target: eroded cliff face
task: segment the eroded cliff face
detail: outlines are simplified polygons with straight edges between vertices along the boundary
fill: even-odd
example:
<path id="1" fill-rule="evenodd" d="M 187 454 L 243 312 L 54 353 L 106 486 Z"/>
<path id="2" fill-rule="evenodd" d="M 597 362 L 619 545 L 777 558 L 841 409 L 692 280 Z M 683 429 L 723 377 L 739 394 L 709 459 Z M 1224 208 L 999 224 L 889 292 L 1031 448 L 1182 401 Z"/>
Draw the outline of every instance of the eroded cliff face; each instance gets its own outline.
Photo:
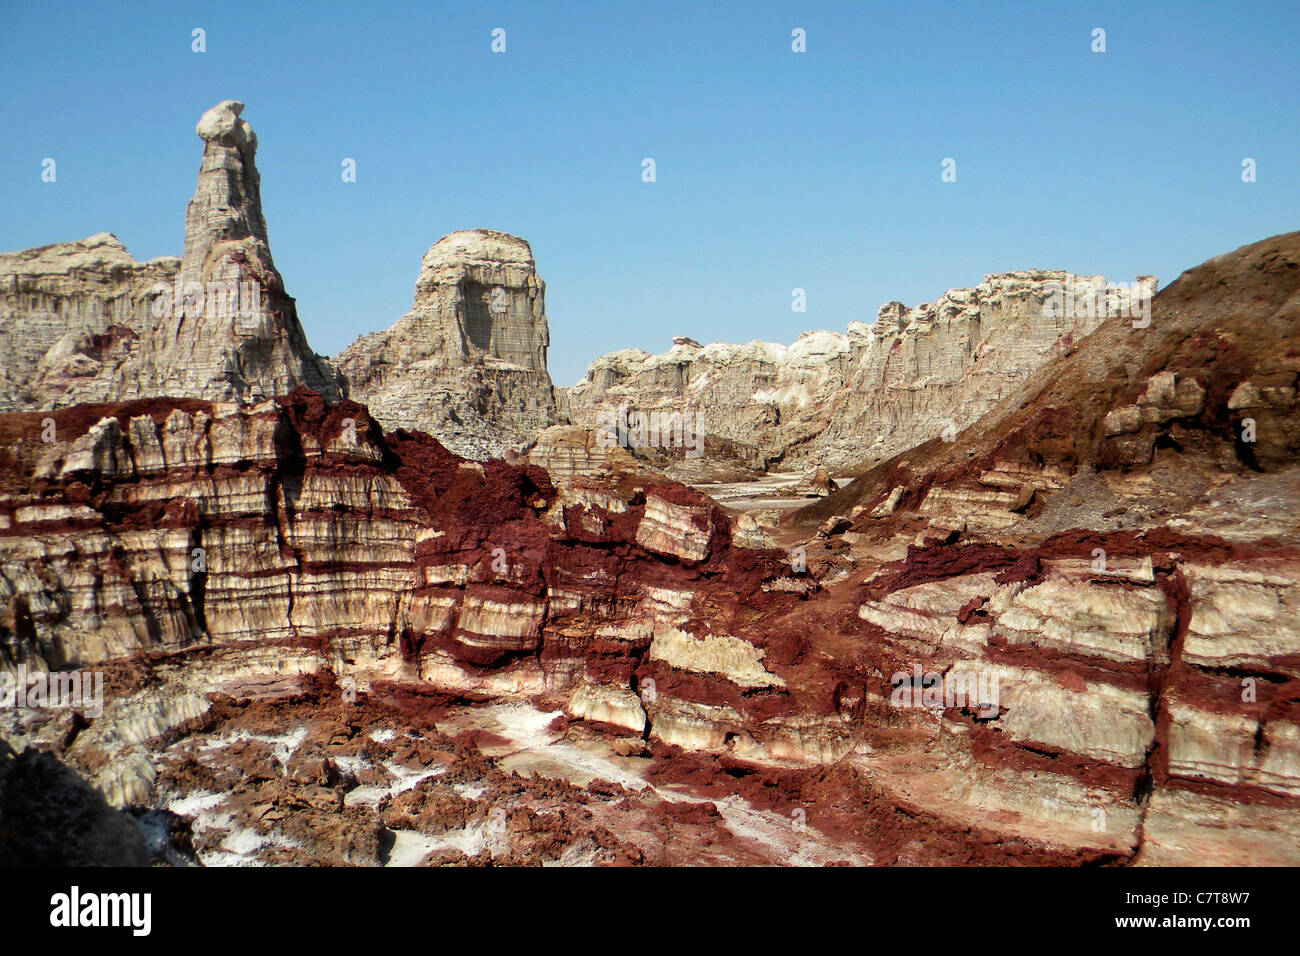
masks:
<path id="1" fill-rule="evenodd" d="M 781 554 L 735 548 L 721 509 L 680 485 L 614 482 L 557 492 L 541 469 L 459 459 L 425 436 L 384 435 L 362 407 L 346 401 L 333 407 L 302 390 L 285 399 L 248 406 L 172 400 L 81 407 L 52 414 L 56 432 L 44 434 L 43 413 L 8 415 L 0 545 L 4 671 L 93 668 L 110 674 L 102 715 L 4 708 L 5 735 L 19 744 L 51 744 L 116 805 L 189 806 L 219 792 L 194 766 L 218 725 L 250 700 L 303 708 L 295 719 L 317 727 L 343 685 L 370 721 L 394 709 L 414 714 L 400 734 L 436 751 L 435 702 L 497 702 L 508 725 L 545 741 L 556 718 L 572 718 L 608 730 L 625 754 L 682 746 L 740 746 L 745 753 L 793 758 L 809 747 L 815 761 L 839 747 L 846 723 L 819 688 L 798 689 L 769 672 L 764 649 L 740 637 L 758 607 L 795 604 L 799 589 L 769 588 L 789 575 Z M 319 768 L 314 773 L 342 800 L 359 779 Z M 438 714 L 481 736 L 492 715 Z M 382 805 L 363 810 L 371 863 Z M 220 753 L 212 774 L 242 773 L 243 761 Z M 243 814 L 247 789 L 235 789 L 224 812 Z M 393 781 L 381 758 L 362 779 Z M 751 691 L 765 696 L 755 711 L 743 699 Z M 341 809 L 329 826 L 348 824 Z"/>
<path id="2" fill-rule="evenodd" d="M 195 130 L 205 145 L 196 191 L 187 211 L 184 256 L 137 263 L 111 234 L 0 256 L 0 336 L 8 355 L 0 385 L 0 407 L 13 410 L 65 407 L 81 403 L 129 400 L 162 394 L 217 400 L 257 400 L 305 385 L 330 398 L 339 396 L 333 370 L 309 348 L 294 306 L 271 259 L 260 199 L 260 180 L 254 162 L 256 139 L 237 101 L 224 101 L 203 114 Z"/>
<path id="3" fill-rule="evenodd" d="M 1300 863 L 1300 540 L 1295 381 L 1300 330 L 1300 233 L 1251 246 L 1187 273 L 1158 297 L 1149 328 L 1111 319 L 964 434 L 904 453 L 807 511 L 811 539 L 780 529 L 787 551 L 739 546 L 745 537 L 717 505 L 682 486 L 626 473 L 617 453 L 604 457 L 600 480 L 569 474 L 559 489 L 539 467 L 461 460 L 427 437 L 383 432 L 358 404 L 325 405 L 306 391 L 251 407 L 173 401 L 68 409 L 47 442 L 36 414 L 0 416 L 4 669 L 92 666 L 107 674 L 103 714 L 40 709 L 0 713 L 16 746 L 42 746 L 82 773 L 116 806 L 141 805 L 191 818 L 196 852 L 208 862 L 971 863 Z"/>
<path id="4" fill-rule="evenodd" d="M 408 426 L 422 424 L 472 456 L 511 451 L 552 420 L 543 287 L 523 240 L 482 230 L 445 237 L 426 254 L 411 314 L 340 356 L 354 400 L 339 400 L 328 370 L 306 349 L 267 248 L 250 133 L 236 103 L 222 103 L 199 122 L 206 149 L 182 259 L 135 263 L 110 235 L 12 255 L 5 299 L 13 351 L 6 402 L 0 434 L 0 810 L 28 829 L 0 833 L 4 853 L 47 863 L 67 848 L 48 833 L 79 825 L 86 842 L 64 862 L 340 863 L 1300 863 L 1300 233 L 1268 239 L 1192 269 L 1157 297 L 1149 323 L 1045 307 L 1058 273 L 1005 274 L 916 310 L 886 305 L 875 326 L 806 335 L 793 347 L 676 345 L 666 358 L 623 354 L 566 397 L 574 417 L 616 409 L 704 414 L 698 458 L 637 457 L 581 424 L 546 429 L 527 463 L 468 460 Z M 827 497 L 786 524 L 733 517 L 707 497 L 645 470 L 858 460 L 907 448 L 837 491 L 823 472 L 808 483 Z M 185 284 L 239 286 L 251 276 L 262 290 L 243 328 L 185 299 Z M 32 692 L 79 673 L 102 677 L 100 706 L 62 706 Z M 179 313 L 160 323 L 153 314 L 152 283 L 182 278 Z M 29 342 L 12 323 L 45 309 L 58 319 L 32 324 Z"/>
<path id="5" fill-rule="evenodd" d="M 669 352 L 653 356 L 641 350 L 625 350 L 600 357 L 591 365 L 585 378 L 562 396 L 562 406 L 574 424 L 596 429 L 624 407 L 637 414 L 660 412 L 698 413 L 706 434 L 733 444 L 737 463 L 754 467 L 806 468 L 816 466 L 848 470 L 966 427 L 1023 384 L 1025 378 L 1099 325 L 1106 315 L 1106 279 L 1040 270 L 989 275 L 975 288 L 950 290 L 936 301 L 909 309 L 895 301 L 882 306 L 875 324 L 851 323 L 846 333 L 806 332 L 790 347 L 765 343 L 702 346 L 690 339 L 678 338 Z M 1144 276 L 1140 287 L 1112 291 L 1108 308 L 1129 311 L 1132 298 L 1154 292 L 1155 280 Z M 673 475 L 690 476 L 690 463 L 668 466 Z"/>
<path id="6" fill-rule="evenodd" d="M 181 261 L 171 256 L 138 263 L 112 234 L 102 233 L 80 240 L 0 255 L 0 329 L 7 358 L 0 370 L 0 408 L 9 411 L 56 407 L 116 398 L 135 365 L 140 340 L 156 322 L 151 313 L 157 284 L 173 288 Z"/>
<path id="7" fill-rule="evenodd" d="M 942 711 L 956 734 L 929 749 L 918 776 L 915 762 L 877 768 L 882 783 L 933 812 L 970 818 L 989 813 L 1013 830 L 1037 834 L 1055 828 L 1106 833 L 1117 851 L 1149 864 L 1294 862 L 1300 789 L 1300 445 L 1295 384 L 1300 370 L 1300 233 L 1249 245 L 1189 271 L 1157 296 L 1149 328 L 1113 318 L 951 443 L 937 440 L 896 457 L 805 512 L 821 529 L 810 559 L 837 569 L 888 668 L 915 659 L 949 686 L 953 674 L 974 672 L 997 679 L 1001 691 L 997 717 L 970 721 Z"/>
<path id="8" fill-rule="evenodd" d="M 478 459 L 498 457 L 532 443 L 540 432 L 556 421 L 555 399 L 546 366 L 549 332 L 545 311 L 545 285 L 538 275 L 528 242 L 490 229 L 454 232 L 435 243 L 423 257 L 411 311 L 388 330 L 363 336 L 336 357 L 350 397 L 366 404 L 383 427 L 417 429 L 433 435 L 454 452 Z"/>

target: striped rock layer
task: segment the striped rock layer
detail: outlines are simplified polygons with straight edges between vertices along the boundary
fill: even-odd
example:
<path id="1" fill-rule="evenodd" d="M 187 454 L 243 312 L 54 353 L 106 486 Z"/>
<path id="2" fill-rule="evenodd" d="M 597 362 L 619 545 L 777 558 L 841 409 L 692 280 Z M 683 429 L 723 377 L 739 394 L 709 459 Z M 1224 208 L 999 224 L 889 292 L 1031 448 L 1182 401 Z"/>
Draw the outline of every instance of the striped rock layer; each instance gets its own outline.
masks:
<path id="1" fill-rule="evenodd" d="M 861 760 L 864 772 L 928 813 L 974 821 L 991 818 L 1032 840 L 1053 836 L 1137 863 L 1295 864 L 1300 838 L 1300 425 L 1300 233 L 1249 245 L 1188 271 L 1155 298 L 1150 327 L 1110 319 L 1076 348 L 1031 378 L 1024 388 L 951 442 L 935 441 L 895 457 L 803 512 L 819 525 L 822 545 L 807 560 L 836 567 L 869 635 L 877 672 L 932 675 L 942 691 L 975 675 L 1000 689 L 994 714 L 905 690 L 899 708 L 888 705 L 894 687 L 868 688 L 890 715 L 930 713 L 935 742 L 922 757 L 909 748 Z"/>

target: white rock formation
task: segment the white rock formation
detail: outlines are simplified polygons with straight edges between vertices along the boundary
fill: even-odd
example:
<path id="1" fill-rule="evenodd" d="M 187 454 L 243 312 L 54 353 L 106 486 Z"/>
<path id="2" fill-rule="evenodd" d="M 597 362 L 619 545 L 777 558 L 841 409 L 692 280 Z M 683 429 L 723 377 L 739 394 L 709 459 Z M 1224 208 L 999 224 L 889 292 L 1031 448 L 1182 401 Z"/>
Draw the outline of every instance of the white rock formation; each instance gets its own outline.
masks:
<path id="1" fill-rule="evenodd" d="M 220 400 L 244 400 L 284 393 L 303 383 L 331 399 L 338 396 L 335 373 L 308 345 L 293 304 L 272 261 L 260 201 L 260 179 L 255 166 L 256 136 L 240 115 L 244 104 L 228 99 L 204 113 L 195 129 L 205 145 L 196 191 L 187 211 L 184 255 L 137 263 L 114 236 L 103 232 L 82 240 L 0 255 L 0 340 L 10 357 L 0 375 L 0 409 L 27 410 L 164 395 Z"/>
<path id="2" fill-rule="evenodd" d="M 546 367 L 549 334 L 544 305 L 545 284 L 538 276 L 529 243 L 504 233 L 481 229 L 451 233 L 434 244 L 424 256 L 411 311 L 386 330 L 361 337 L 335 358 L 350 398 L 363 403 L 386 428 L 419 429 L 433 435 L 454 452 L 473 458 L 498 457 L 527 445 L 556 420 L 554 393 Z"/>
<path id="3" fill-rule="evenodd" d="M 138 263 L 110 233 L 99 233 L 85 239 L 0 254 L 0 339 L 7 359 L 0 366 L 0 408 L 6 411 L 38 409 L 103 400 L 113 396 L 122 366 L 132 361 L 141 332 L 151 327 L 152 288 L 159 283 L 174 284 L 181 260 L 171 256 Z"/>
<path id="4" fill-rule="evenodd" d="M 561 394 L 561 407 L 574 424 L 595 429 L 621 406 L 635 412 L 698 412 L 704 432 L 749 448 L 753 464 L 805 467 L 815 463 L 842 469 L 893 454 L 972 423 L 1034 371 L 1094 329 L 1106 317 L 1105 278 L 1039 270 L 989 275 L 976 288 L 951 290 L 935 301 L 909 309 L 895 301 L 882 306 L 873 326 L 853 321 L 842 335 L 826 331 L 805 332 L 790 346 L 761 342 L 701 345 L 679 337 L 668 352 L 655 356 L 637 348 L 613 352 L 596 359 L 581 382 Z M 1112 295 L 1111 309 L 1128 309 L 1132 293 L 1124 286 Z M 1143 276 L 1145 287 L 1154 292 L 1154 280 Z M 1074 295 L 1066 309 L 1065 289 Z"/>

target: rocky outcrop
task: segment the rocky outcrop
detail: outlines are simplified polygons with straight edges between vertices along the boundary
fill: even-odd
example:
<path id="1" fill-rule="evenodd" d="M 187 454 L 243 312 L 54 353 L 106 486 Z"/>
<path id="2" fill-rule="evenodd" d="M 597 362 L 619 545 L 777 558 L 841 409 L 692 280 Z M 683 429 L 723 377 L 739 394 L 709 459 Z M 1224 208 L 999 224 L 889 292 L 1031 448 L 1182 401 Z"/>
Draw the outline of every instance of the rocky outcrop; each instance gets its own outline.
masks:
<path id="1" fill-rule="evenodd" d="M 253 316 L 279 332 L 208 351 L 218 328 L 167 341 L 196 370 L 197 396 L 90 403 L 0 415 L 0 810 L 33 833 L 3 848 L 33 862 L 144 861 L 160 830 L 187 840 L 203 863 L 1300 863 L 1300 233 L 1251 245 L 1186 273 L 1157 297 L 1150 321 L 1044 308 L 1055 273 L 992 277 L 931 307 L 886 307 L 874 327 L 813 334 L 786 351 L 676 343 L 679 362 L 636 360 L 656 417 L 615 421 L 616 441 L 581 426 L 547 430 L 538 460 L 564 460 L 556 480 L 535 464 L 459 457 L 426 433 L 384 430 L 376 415 L 304 388 L 256 400 L 256 382 L 274 386 L 298 354 L 283 292 L 263 292 Z M 526 244 L 492 233 L 454 234 L 429 254 L 414 309 L 344 363 L 381 405 L 380 380 L 407 400 L 384 414 L 429 414 L 429 400 L 475 380 L 496 400 L 451 410 L 475 455 L 497 440 L 489 431 L 511 380 L 545 405 L 543 291 Z M 225 103 L 200 123 L 206 154 L 183 261 L 135 264 L 107 238 L 19 255 L 69 316 L 93 301 L 134 318 L 139 284 L 170 269 L 205 283 L 255 273 L 271 281 L 249 132 Z M 733 521 L 711 500 L 674 482 L 649 477 L 617 433 L 684 458 L 721 447 L 761 464 L 922 441 L 844 487 L 812 469 L 795 526 Z M 136 383 L 125 371 L 149 348 L 153 388 L 174 378 L 160 346 L 143 333 L 60 365 Z M 732 414 L 741 425 L 707 443 L 677 412 Z M 56 705 L 47 688 L 94 676 L 98 700 Z M 588 408 L 647 401 L 629 383 L 601 382 Z M 47 831 L 77 825 L 87 842 L 86 856 L 62 857 Z M 1006 395 L 963 432 L 960 404 Z M 893 424 L 898 437 L 861 448 L 868 429 Z M 73 286 L 93 273 L 104 289 L 85 300 Z"/>
<path id="2" fill-rule="evenodd" d="M 1111 314 L 1134 312 L 1134 300 L 1154 291 L 1154 280 L 1146 276 L 1133 286 L 1110 290 L 1103 277 L 1081 277 L 1062 272 L 1032 271 L 989 275 L 975 288 L 951 290 L 935 301 L 909 309 L 896 301 L 882 306 L 875 324 L 851 323 L 846 333 L 807 332 L 789 347 L 764 343 L 703 346 L 681 337 L 668 352 L 655 356 L 638 349 L 611 353 L 593 362 L 584 380 L 567 391 L 561 402 L 574 424 L 597 429 L 619 414 L 697 413 L 707 435 L 726 439 L 745 451 L 739 457 L 758 467 L 827 467 L 844 471 L 966 427 L 1017 389 L 1029 374 L 1072 347 Z"/>
<path id="3" fill-rule="evenodd" d="M 555 484 L 536 466 L 463 460 L 422 434 L 384 433 L 362 407 L 302 392 L 249 407 L 172 399 L 57 411 L 53 440 L 42 440 L 42 413 L 0 415 L 0 674 L 92 667 L 106 674 L 102 713 L 0 708 L 0 733 L 16 748 L 44 747 L 82 774 L 109 803 L 194 815 L 196 849 L 205 863 L 462 861 L 1261 864 L 1300 863 L 1300 524 L 1291 505 L 1300 493 L 1286 393 L 1269 393 L 1274 453 L 1252 457 L 1240 447 L 1245 383 L 1285 382 L 1300 334 L 1300 233 L 1216 258 L 1161 292 L 1149 327 L 1112 319 L 962 434 L 908 451 L 804 509 L 805 542 L 794 553 L 744 548 L 724 511 L 696 491 L 615 468 Z M 1151 460 L 1122 456 L 1118 439 L 1152 430 Z"/>
<path id="4" fill-rule="evenodd" d="M 237 101 L 225 101 L 204 113 L 195 129 L 205 145 L 196 189 L 187 211 L 184 256 L 137 263 L 111 234 L 0 256 L 0 338 L 11 356 L 0 379 L 0 408 L 14 410 L 64 407 L 80 403 L 129 400 L 158 395 L 245 401 L 285 393 L 302 384 L 332 399 L 339 394 L 332 369 L 309 348 L 294 306 L 271 259 L 255 163 L 256 139 Z"/>
<path id="5" fill-rule="evenodd" d="M 102 232 L 83 240 L 0 254 L 0 339 L 7 357 L 0 370 L 0 407 L 7 411 L 57 407 L 118 398 L 135 370 L 140 342 L 157 321 L 152 314 L 156 286 L 173 288 L 181 261 L 171 256 L 138 263 L 114 236 Z"/>
<path id="6" fill-rule="evenodd" d="M 255 166 L 256 136 L 241 116 L 243 103 L 224 101 L 203 114 L 195 129 L 205 145 L 196 190 L 187 210 L 185 244 L 179 273 L 180 295 L 172 294 L 167 316 L 141 344 L 137 390 L 122 397 L 182 395 L 214 400 L 254 400 L 287 393 L 302 384 L 332 400 L 339 395 L 333 370 L 308 347 L 295 307 L 272 260 L 260 198 L 260 177 Z"/>
<path id="7" fill-rule="evenodd" d="M 419 429 L 433 435 L 454 452 L 475 458 L 498 457 L 531 444 L 542 430 L 556 422 L 556 405 L 546 363 L 549 335 L 544 303 L 545 291 L 527 241 L 488 229 L 455 232 L 437 241 L 423 257 L 411 311 L 388 330 L 361 337 L 335 358 L 351 399 L 366 403 L 378 422 L 388 428 Z"/>
<path id="8" fill-rule="evenodd" d="M 312 351 L 271 255 L 255 160 L 257 140 L 237 101 L 224 101 L 204 113 L 195 129 L 204 145 L 196 191 L 187 209 L 184 256 L 137 263 L 115 237 L 105 233 L 79 241 L 0 255 L 0 340 L 13 356 L 0 374 L 0 410 L 47 409 L 166 395 L 216 401 L 257 402 L 304 385 L 333 402 L 347 392 L 368 404 L 381 424 L 431 432 L 456 451 L 478 458 L 498 457 L 531 444 L 556 418 L 555 399 L 545 364 L 549 339 L 543 287 L 526 241 L 487 229 L 457 232 L 438 240 L 424 257 L 411 312 L 388 330 L 362 337 L 338 357 L 341 373 Z"/>
<path id="9" fill-rule="evenodd" d="M 1299 409 L 1291 397 L 1300 349 L 1300 232 L 1250 245 L 1187 272 L 1155 298 L 1149 326 L 1111 317 L 1079 347 L 1032 375 L 1022 388 L 951 442 L 933 441 L 883 463 L 803 513 L 831 532 L 807 560 L 832 564 L 859 591 L 858 616 L 871 629 L 877 670 L 905 674 L 902 713 L 931 710 L 938 744 L 904 762 L 862 760 L 889 791 L 948 819 L 996 818 L 1005 830 L 1099 847 L 1138 864 L 1166 864 L 1192 855 L 1199 864 L 1293 863 L 1300 781 L 1300 526 L 1293 505 L 1300 493 Z M 952 691 L 976 676 L 998 688 L 996 707 L 987 709 Z"/>
<path id="10" fill-rule="evenodd" d="M 629 452 L 618 445 L 598 442 L 595 432 L 576 426 L 555 425 L 544 430 L 528 453 L 528 459 L 531 463 L 545 468 L 555 483 L 567 485 L 582 477 L 605 479 L 619 475 L 634 474 L 644 470 Z"/>
<path id="11" fill-rule="evenodd" d="M 576 716 L 624 713 L 614 704 L 635 693 L 639 668 L 658 673 L 683 658 L 716 681 L 784 690 L 784 682 L 763 676 L 760 653 L 721 602 L 743 594 L 767 606 L 794 604 L 799 598 L 760 587 L 789 571 L 779 555 L 733 547 L 727 521 L 709 500 L 678 485 L 575 484 L 559 492 L 540 468 L 460 460 L 425 435 L 384 434 L 363 407 L 347 401 L 331 406 L 303 389 L 286 398 L 250 405 L 163 400 L 54 411 L 55 440 L 41 441 L 43 412 L 0 418 L 5 447 L 0 525 L 0 675 L 111 667 L 131 659 L 167 661 L 166 689 L 127 676 L 66 754 L 115 805 L 148 804 L 159 782 L 149 744 L 207 721 L 213 695 L 259 694 L 312 673 L 365 689 L 393 681 L 446 695 L 559 702 Z M 803 709 L 790 695 L 752 714 L 739 707 L 728 720 L 761 753 L 769 740 L 788 754 L 788 732 L 771 718 Z M 697 653 L 654 629 L 691 627 L 702 602 L 727 639 L 704 637 Z M 685 707 L 661 673 L 662 690 L 645 704 L 650 711 Z M 5 709 L 9 734 L 22 743 L 35 737 L 25 715 Z"/>

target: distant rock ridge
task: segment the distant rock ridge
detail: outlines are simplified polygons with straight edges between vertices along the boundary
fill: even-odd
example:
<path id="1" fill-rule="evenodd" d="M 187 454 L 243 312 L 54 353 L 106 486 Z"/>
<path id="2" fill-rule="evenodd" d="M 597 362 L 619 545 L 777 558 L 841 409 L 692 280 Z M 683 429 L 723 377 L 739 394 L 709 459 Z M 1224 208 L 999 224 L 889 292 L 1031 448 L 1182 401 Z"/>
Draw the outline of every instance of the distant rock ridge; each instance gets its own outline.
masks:
<path id="1" fill-rule="evenodd" d="M 636 412 L 698 410 L 706 433 L 748 449 L 749 465 L 803 467 L 812 463 L 845 470 L 969 426 L 1038 368 L 1099 326 L 1107 311 L 1133 309 L 1139 297 L 1156 289 L 1151 276 L 1111 288 L 1102 276 L 1077 276 L 1063 271 L 1031 270 L 987 275 L 975 288 L 950 290 L 934 302 L 909 308 L 896 301 L 881 306 L 875 323 L 851 322 L 844 333 L 805 331 L 789 346 L 763 342 L 700 345 L 692 339 L 677 336 L 671 349 L 656 356 L 637 348 L 612 352 L 592 362 L 583 380 L 560 394 L 561 411 L 575 424 L 595 429 L 621 406 Z"/>
<path id="2" fill-rule="evenodd" d="M 102 232 L 86 239 L 0 255 L 0 339 L 11 356 L 0 379 L 0 409 L 27 410 L 163 395 L 218 400 L 254 400 L 305 385 L 331 400 L 340 397 L 334 371 L 309 348 L 295 308 L 271 259 L 255 162 L 256 136 L 240 115 L 244 104 L 228 99 L 206 111 L 195 128 L 205 145 L 196 190 L 187 210 L 184 255 L 137 263 L 114 236 Z"/>
<path id="3" fill-rule="evenodd" d="M 178 274 L 181 259 L 169 256 L 138 263 L 114 235 L 101 232 L 84 239 L 0 254 L 0 340 L 7 358 L 0 366 L 0 408 L 9 411 L 43 409 L 116 398 L 121 391 L 124 367 L 132 363 L 141 338 L 156 320 L 151 318 L 152 288 L 157 284 L 173 285 Z"/>
<path id="4" fill-rule="evenodd" d="M 22 411 L 163 396 L 252 403 L 305 386 L 332 402 L 344 397 L 367 403 L 383 427 L 425 430 L 461 456 L 484 459 L 530 448 L 557 422 L 595 429 L 620 409 L 699 414 L 711 468 L 734 461 L 749 473 L 769 468 L 849 470 L 970 425 L 1052 356 L 1061 354 L 1100 323 L 1104 310 L 1049 307 L 1054 285 L 1085 296 L 1107 288 L 1104 278 L 1045 271 L 1000 273 L 911 309 L 896 301 L 882 306 L 874 324 L 851 322 L 845 332 L 807 331 L 792 344 L 703 345 L 682 334 L 663 355 L 628 349 L 599 357 L 573 389 L 554 390 L 546 368 L 549 339 L 544 287 L 527 241 L 486 228 L 454 232 L 435 243 L 424 255 L 411 310 L 389 329 L 363 336 L 337 356 L 336 367 L 312 350 L 271 255 L 255 160 L 257 141 L 238 101 L 226 100 L 204 112 L 195 129 L 205 146 L 194 195 L 187 209 L 184 255 L 137 262 L 111 234 L 0 255 L 0 341 L 9 357 L 0 371 L 0 410 Z M 701 473 L 701 462 L 685 458 L 680 476 Z"/>
<path id="5" fill-rule="evenodd" d="M 475 229 L 451 233 L 434 244 L 423 257 L 411 311 L 386 330 L 362 336 L 335 358 L 349 397 L 364 404 L 384 427 L 427 431 L 455 453 L 478 459 L 501 456 L 531 444 L 542 430 L 556 422 L 555 399 L 546 363 L 550 337 L 545 310 L 545 284 L 537 273 L 532 251 L 526 240 L 493 230 Z"/>

